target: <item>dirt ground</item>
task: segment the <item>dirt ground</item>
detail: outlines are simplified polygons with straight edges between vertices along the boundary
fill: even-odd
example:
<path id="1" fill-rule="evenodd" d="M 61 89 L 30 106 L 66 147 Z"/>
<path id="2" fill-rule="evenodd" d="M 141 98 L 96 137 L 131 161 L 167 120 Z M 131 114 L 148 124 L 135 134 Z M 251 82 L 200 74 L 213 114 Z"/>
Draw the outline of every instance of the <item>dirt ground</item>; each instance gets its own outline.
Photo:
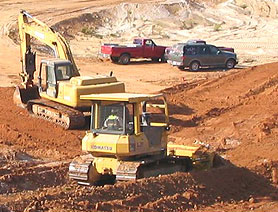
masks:
<path id="1" fill-rule="evenodd" d="M 122 37 L 105 36 L 104 26 L 95 29 L 97 33 L 103 32 L 103 38 L 80 33 L 76 24 L 72 19 L 77 17 L 78 22 L 83 14 L 96 12 L 100 15 L 106 14 L 108 19 L 116 11 L 122 11 L 124 1 L 119 0 L 79 1 L 40 1 L 30 0 L 22 2 L 0 1 L 1 18 L 0 23 L 0 149 L 0 211 L 32 212 L 37 211 L 172 211 L 235 211 L 244 212 L 252 210 L 257 212 L 278 211 L 278 186 L 272 182 L 272 170 L 278 167 L 278 112 L 278 72 L 278 63 L 268 63 L 276 60 L 277 48 L 275 44 L 278 40 L 274 30 L 268 31 L 271 27 L 276 27 L 276 4 L 265 1 L 266 6 L 260 1 L 236 1 L 238 5 L 231 5 L 225 1 L 205 1 L 215 19 L 215 11 L 228 14 L 233 23 L 236 10 L 241 12 L 238 18 L 242 24 L 231 30 L 227 24 L 222 24 L 222 31 L 214 31 L 215 24 L 192 27 L 179 36 L 168 33 L 168 37 L 152 32 L 159 42 L 169 45 L 187 38 L 194 38 L 203 26 L 203 38 L 220 45 L 227 45 L 235 48 L 239 55 L 240 63 L 235 69 L 227 71 L 221 69 L 215 70 L 208 69 L 197 72 L 181 71 L 167 64 L 155 63 L 148 61 L 134 61 L 127 67 L 100 60 L 96 57 L 100 42 L 115 42 L 130 38 L 138 32 L 129 29 L 121 33 Z M 18 76 L 20 69 L 19 46 L 10 38 L 14 28 L 19 9 L 24 9 L 51 25 L 56 25 L 69 40 L 82 75 L 109 74 L 111 70 L 119 80 L 125 82 L 128 92 L 151 93 L 164 92 L 169 104 L 171 128 L 168 140 L 179 144 L 206 143 L 225 160 L 224 165 L 207 171 L 195 171 L 188 173 L 178 173 L 130 182 L 122 182 L 111 185 L 82 187 L 69 180 L 67 175 L 69 162 L 76 156 L 81 154 L 81 140 L 86 132 L 81 130 L 66 131 L 48 122 L 32 117 L 24 110 L 15 106 L 12 101 L 13 85 L 20 83 Z M 139 3 L 154 5 L 164 11 L 165 6 L 156 6 L 162 3 L 174 4 L 170 11 L 182 11 L 175 3 L 182 5 L 182 1 L 152 1 L 144 0 Z M 201 0 L 191 5 L 192 1 L 184 1 L 196 19 L 197 7 L 204 8 Z M 141 31 L 146 32 L 152 20 L 149 16 Z M 126 24 L 124 18 L 118 20 L 118 29 Z M 74 23 L 72 28 L 66 28 L 66 22 Z M 116 28 L 111 26 L 111 32 L 119 33 Z M 39 51 L 39 58 L 46 56 Z M 135 4 L 139 1 L 127 1 Z M 256 2 L 260 3 L 258 7 L 254 6 Z M 165 29 L 171 29 L 168 23 Z M 268 14 L 265 8 L 269 8 Z"/>

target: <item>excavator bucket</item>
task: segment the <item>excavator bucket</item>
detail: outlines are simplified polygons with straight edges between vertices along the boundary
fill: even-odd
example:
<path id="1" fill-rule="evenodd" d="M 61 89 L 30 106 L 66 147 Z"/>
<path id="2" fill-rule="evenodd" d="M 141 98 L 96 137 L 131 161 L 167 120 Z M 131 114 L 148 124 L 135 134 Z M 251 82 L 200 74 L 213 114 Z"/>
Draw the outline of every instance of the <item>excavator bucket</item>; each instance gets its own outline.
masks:
<path id="1" fill-rule="evenodd" d="M 25 108 L 28 101 L 31 100 L 40 98 L 39 94 L 38 87 L 36 86 L 25 88 L 19 87 L 21 86 L 16 86 L 15 91 L 13 96 L 13 100 L 14 102 L 17 106 Z"/>

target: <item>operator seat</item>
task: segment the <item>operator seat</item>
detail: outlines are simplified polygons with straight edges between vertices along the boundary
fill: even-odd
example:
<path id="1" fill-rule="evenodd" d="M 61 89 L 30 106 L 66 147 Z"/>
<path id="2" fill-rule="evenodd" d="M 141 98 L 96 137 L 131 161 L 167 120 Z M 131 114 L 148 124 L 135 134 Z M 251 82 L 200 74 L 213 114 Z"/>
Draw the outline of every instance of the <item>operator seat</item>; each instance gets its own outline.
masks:
<path id="1" fill-rule="evenodd" d="M 61 69 L 58 69 L 56 73 L 57 80 L 62 80 L 63 78 L 63 74 Z"/>

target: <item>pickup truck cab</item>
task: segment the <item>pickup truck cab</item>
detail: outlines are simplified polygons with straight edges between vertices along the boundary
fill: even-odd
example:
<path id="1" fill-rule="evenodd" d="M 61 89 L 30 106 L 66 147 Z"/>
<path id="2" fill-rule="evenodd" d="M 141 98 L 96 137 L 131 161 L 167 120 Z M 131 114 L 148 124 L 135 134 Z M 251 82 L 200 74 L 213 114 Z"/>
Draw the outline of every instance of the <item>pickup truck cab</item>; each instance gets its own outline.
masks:
<path id="1" fill-rule="evenodd" d="M 187 66 L 192 71 L 198 71 L 202 67 L 224 67 L 227 69 L 235 68 L 233 67 L 238 63 L 237 59 L 237 55 L 233 52 L 233 48 L 217 47 L 216 46 L 204 43 L 181 43 L 176 45 L 174 49 L 167 55 L 167 62 L 177 67 L 182 70 Z"/>
<path id="2" fill-rule="evenodd" d="M 133 44 L 126 45 L 110 44 L 103 44 L 101 47 L 101 52 L 102 56 L 108 58 L 109 56 L 112 61 L 112 62 L 119 63 L 125 65 L 130 63 L 130 59 L 133 58 L 150 58 L 154 61 L 159 61 L 163 62 L 165 61 L 164 56 L 165 48 L 167 47 L 156 45 L 153 40 L 144 38 L 138 38 L 134 39 Z"/>

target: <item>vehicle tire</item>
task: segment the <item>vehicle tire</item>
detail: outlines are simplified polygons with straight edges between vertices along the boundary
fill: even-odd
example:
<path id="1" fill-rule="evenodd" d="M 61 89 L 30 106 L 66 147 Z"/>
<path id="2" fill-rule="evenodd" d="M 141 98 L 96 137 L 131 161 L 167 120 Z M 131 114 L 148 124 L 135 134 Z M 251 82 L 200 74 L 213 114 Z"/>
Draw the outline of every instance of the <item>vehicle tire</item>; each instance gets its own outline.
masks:
<path id="1" fill-rule="evenodd" d="M 122 54 L 119 59 L 119 63 L 123 65 L 126 65 L 130 63 L 130 55 L 128 54 Z"/>
<path id="2" fill-rule="evenodd" d="M 225 67 L 227 68 L 225 69 L 230 69 L 234 68 L 234 67 L 236 63 L 234 59 L 229 59 L 226 63 Z"/>
<path id="3" fill-rule="evenodd" d="M 183 66 L 178 66 L 178 69 L 183 70 L 184 70 L 185 67 Z"/>
<path id="4" fill-rule="evenodd" d="M 190 71 L 198 71 L 200 68 L 200 63 L 198 61 L 194 61 L 190 63 L 189 67 Z"/>
<path id="5" fill-rule="evenodd" d="M 118 59 L 120 58 L 111 56 L 110 58 L 113 63 L 116 63 L 120 60 Z"/>
<path id="6" fill-rule="evenodd" d="M 152 62 L 159 62 L 159 58 L 151 58 L 152 60 Z"/>
<path id="7" fill-rule="evenodd" d="M 160 58 L 160 62 L 162 63 L 166 63 L 167 61 L 164 55 Z"/>

